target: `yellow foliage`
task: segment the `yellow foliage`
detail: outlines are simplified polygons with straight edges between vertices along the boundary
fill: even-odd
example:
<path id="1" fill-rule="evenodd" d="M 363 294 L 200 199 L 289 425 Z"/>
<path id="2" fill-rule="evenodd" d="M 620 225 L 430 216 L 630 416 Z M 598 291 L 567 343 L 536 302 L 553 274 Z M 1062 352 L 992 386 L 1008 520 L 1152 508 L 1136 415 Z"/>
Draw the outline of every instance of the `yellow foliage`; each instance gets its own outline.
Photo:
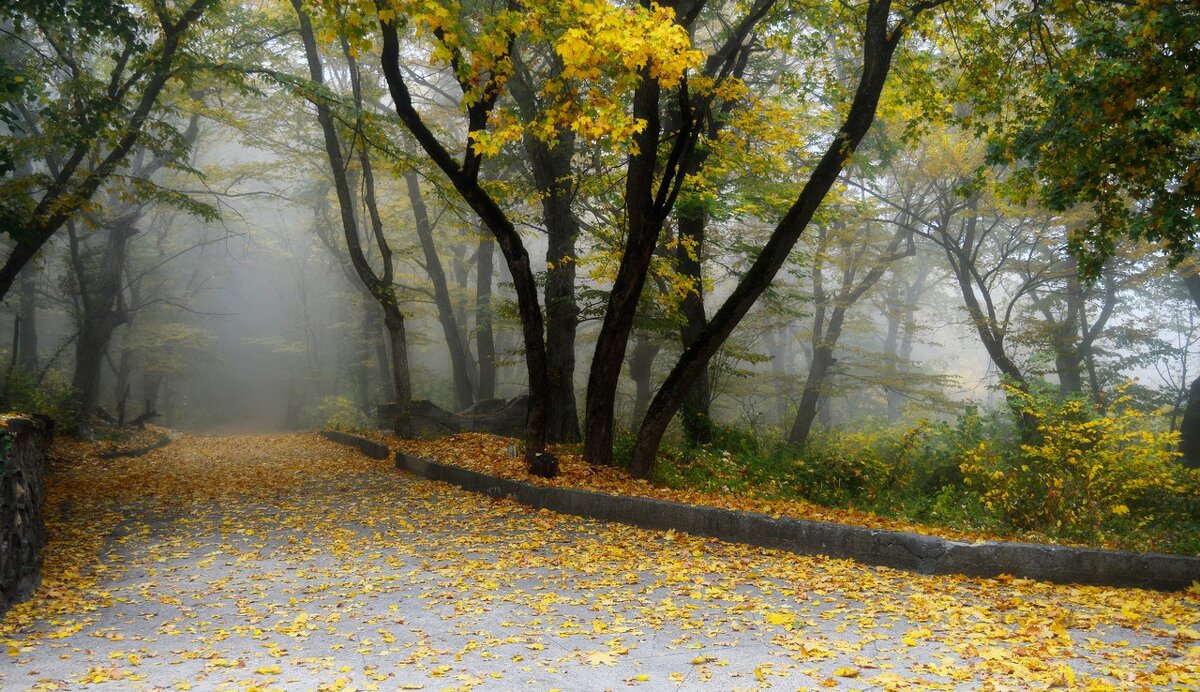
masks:
<path id="1" fill-rule="evenodd" d="M 1156 517 L 1132 508 L 1153 506 L 1161 496 L 1180 493 L 1196 487 L 1196 475 L 1176 463 L 1178 433 L 1152 429 L 1150 417 L 1135 408 L 1123 389 L 1104 414 L 1095 414 L 1081 399 L 1053 402 L 1010 388 L 1009 397 L 1019 403 L 1021 413 L 1037 419 L 1036 441 L 1020 445 L 1018 454 L 1004 452 L 995 442 L 984 442 L 968 453 L 961 467 L 965 482 L 979 492 L 984 505 L 1007 519 L 1014 526 L 1066 536 L 1090 537 L 1103 530 L 1104 523 L 1125 517 L 1141 523 L 1153 522 Z"/>

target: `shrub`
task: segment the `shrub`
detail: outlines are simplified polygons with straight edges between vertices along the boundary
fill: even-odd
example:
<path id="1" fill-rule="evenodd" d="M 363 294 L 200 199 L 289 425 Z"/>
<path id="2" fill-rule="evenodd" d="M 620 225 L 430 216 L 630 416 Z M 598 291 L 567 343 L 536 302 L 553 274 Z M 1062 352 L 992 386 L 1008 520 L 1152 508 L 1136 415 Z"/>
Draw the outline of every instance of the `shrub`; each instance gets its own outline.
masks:
<path id="1" fill-rule="evenodd" d="M 35 413 L 51 416 L 59 430 L 69 430 L 73 424 L 75 406 L 73 393 L 69 383 L 59 370 L 50 370 L 40 382 L 34 374 L 17 368 L 6 374 L 3 378 L 4 389 L 2 397 L 4 410 L 31 414 Z"/>
<path id="2" fill-rule="evenodd" d="M 1123 391 L 1103 414 L 1081 399 L 1056 400 L 1050 397 L 1009 390 L 1010 399 L 1017 402 L 1021 413 L 1031 415 L 1037 422 L 1036 438 L 1031 442 L 1012 446 L 983 440 L 967 454 L 961 466 L 965 482 L 978 495 L 985 508 L 1009 527 L 1067 539 L 1105 542 L 1116 534 L 1127 535 L 1160 522 L 1187 522 L 1195 519 L 1196 476 L 1177 464 L 1175 446 L 1179 434 L 1154 429 L 1151 418 L 1135 408 Z"/>
<path id="3" fill-rule="evenodd" d="M 349 432 L 363 431 L 372 428 L 370 418 L 347 397 L 330 396 L 322 399 L 318 406 L 318 419 L 323 421 L 323 425 L 327 429 Z"/>
<path id="4" fill-rule="evenodd" d="M 879 455 L 880 437 L 877 433 L 859 433 L 829 432 L 815 435 L 806 446 L 801 456 L 794 461 L 788 477 L 789 482 L 800 496 L 818 503 L 839 506 L 866 503 L 870 504 L 890 485 L 891 469 Z"/>

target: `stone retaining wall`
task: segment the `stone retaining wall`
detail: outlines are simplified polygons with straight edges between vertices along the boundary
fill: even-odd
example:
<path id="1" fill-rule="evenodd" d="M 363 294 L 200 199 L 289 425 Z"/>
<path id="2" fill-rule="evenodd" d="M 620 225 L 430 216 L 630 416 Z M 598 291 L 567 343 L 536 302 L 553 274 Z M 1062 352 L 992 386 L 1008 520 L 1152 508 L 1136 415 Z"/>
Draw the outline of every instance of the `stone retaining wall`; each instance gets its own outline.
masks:
<path id="1" fill-rule="evenodd" d="M 29 596 L 40 582 L 41 559 L 46 538 L 45 521 L 43 513 L 43 482 L 45 471 L 45 459 L 51 433 L 49 421 L 15 417 L 0 418 L 0 613 Z"/>

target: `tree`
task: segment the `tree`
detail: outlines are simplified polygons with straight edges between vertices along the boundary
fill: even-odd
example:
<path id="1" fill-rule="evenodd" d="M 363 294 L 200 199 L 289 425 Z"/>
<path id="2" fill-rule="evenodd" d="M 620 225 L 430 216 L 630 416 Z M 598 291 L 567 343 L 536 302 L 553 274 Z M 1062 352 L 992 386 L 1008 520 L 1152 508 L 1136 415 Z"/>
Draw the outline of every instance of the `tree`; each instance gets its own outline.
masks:
<path id="1" fill-rule="evenodd" d="M 1189 385 L 1187 401 L 1180 425 L 1181 438 L 1180 447 L 1183 463 L 1192 468 L 1200 468 L 1200 376 Z M 1188 292 L 1198 311 L 1200 309 L 1200 273 L 1193 268 L 1188 268 L 1180 272 Z"/>
<path id="2" fill-rule="evenodd" d="M 632 94 L 631 115 L 642 127 L 633 137 L 634 147 L 627 159 L 624 174 L 623 208 L 624 244 L 615 278 L 610 289 L 588 379 L 584 433 L 584 458 L 593 463 L 612 464 L 615 398 L 620 369 L 655 249 L 688 175 L 700 165 L 695 148 L 719 96 L 714 88 L 703 94 L 688 90 L 688 74 L 676 79 L 652 79 L 652 62 L 640 69 L 639 80 Z M 770 0 L 760 0 L 747 9 L 725 33 L 710 56 L 695 71 L 694 80 L 719 84 L 735 70 L 747 38 L 774 3 Z M 680 28 L 690 29 L 706 2 L 679 3 L 674 16 Z M 664 100 L 677 85 L 681 104 L 665 122 L 662 116 Z M 692 319 L 704 317 L 693 312 Z"/>
<path id="3" fill-rule="evenodd" d="M 547 273 L 545 285 L 548 394 L 547 435 L 551 442 L 573 442 L 581 439 L 574 387 L 576 335 L 579 319 L 575 296 L 576 262 L 576 244 L 582 226 L 572 204 L 576 186 L 573 165 L 577 135 L 569 129 L 562 129 L 546 140 L 527 131 L 522 135 L 522 144 L 527 154 L 533 181 L 541 199 L 542 217 L 547 236 Z M 513 52 L 512 94 L 522 117 L 529 123 L 545 117 L 547 104 L 535 91 L 530 57 L 522 59 L 520 50 Z M 552 52 L 540 59 L 551 69 L 551 79 L 561 79 L 565 64 Z"/>
<path id="4" fill-rule="evenodd" d="M 933 0 L 914 3 L 898 13 L 893 22 L 891 1 L 873 0 L 867 4 L 862 35 L 861 71 L 854 94 L 838 129 L 832 137 L 793 204 L 775 227 L 770 238 L 736 287 L 704 329 L 684 352 L 657 393 L 639 429 L 631 461 L 632 471 L 639 476 L 648 475 L 653 467 L 656 451 L 670 421 L 682 403 L 688 390 L 708 361 L 771 282 L 786 260 L 793 246 L 806 229 L 842 170 L 870 128 L 897 48 L 912 21 L 923 12 L 944 3 Z"/>
<path id="5" fill-rule="evenodd" d="M 1029 51 L 1013 63 L 1031 66 L 1030 97 L 1022 100 L 1016 109 L 986 93 L 974 101 L 984 117 L 1005 114 L 990 129 L 990 160 L 1019 164 L 1026 194 L 1036 195 L 1038 202 L 1059 211 L 1083 205 L 1090 220 L 1070 238 L 1071 251 L 1079 258 L 1082 274 L 1095 278 L 1123 235 L 1157 244 L 1176 266 L 1193 255 L 1200 223 L 1200 0 L 1144 0 L 1136 3 L 1104 0 L 1095 2 L 1035 4 L 1020 25 L 1051 49 Z M 1200 415 L 1190 403 L 1200 404 L 1200 380 L 1193 384 L 1184 430 L 1188 450 L 1200 449 Z M 967 60 L 976 82 L 994 83 L 996 63 Z"/>
<path id="6" fill-rule="evenodd" d="M 392 373 L 396 407 L 392 429 L 398 435 L 407 435 L 410 429 L 409 412 L 412 398 L 404 315 L 401 309 L 395 285 L 392 253 L 385 236 L 376 196 L 374 175 L 368 145 L 359 140 L 364 125 L 360 118 L 353 133 L 356 147 L 347 147 L 339 134 L 331 107 L 323 95 L 319 94 L 313 100 L 337 197 L 342 229 L 352 265 L 359 279 L 378 303 L 384 314 L 384 324 L 389 336 Z M 352 193 L 347 172 L 348 151 L 358 153 L 358 171 L 362 178 L 362 201 L 369 216 L 371 233 L 380 254 L 381 271 L 377 273 L 371 266 L 364 251 L 356 215 L 357 201 Z M 297 17 L 311 81 L 319 90 L 325 87 L 324 71 L 311 22 L 300 0 L 291 0 Z M 363 106 L 362 85 L 357 65 L 348 43 L 343 43 L 353 91 L 354 105 L 361 114 Z"/>
<path id="7" fill-rule="evenodd" d="M 844 223 L 835 223 L 832 228 L 819 225 L 816 232 L 816 246 L 811 271 L 814 307 L 810 365 L 797 411 L 788 436 L 789 443 L 800 446 L 806 444 L 820 405 L 827 392 L 827 381 L 835 362 L 834 351 L 844 327 L 847 311 L 876 285 L 893 263 L 915 253 L 912 231 L 899 224 L 883 245 L 865 233 L 849 233 Z M 839 280 L 831 292 L 825 286 L 825 273 L 830 263 Z"/>
<path id="8" fill-rule="evenodd" d="M 392 7 L 383 7 L 377 14 L 381 27 L 383 68 L 398 116 L 431 159 L 494 236 L 513 278 L 522 328 L 530 390 L 526 453 L 532 466 L 545 446 L 551 385 L 542 311 L 529 256 L 509 214 L 480 180 L 483 157 L 497 153 L 506 143 L 519 139 L 525 130 L 507 109 L 497 109 L 513 69 L 517 39 L 552 42 L 565 65 L 555 91 L 543 88 L 541 93 L 558 93 L 547 118 L 526 126 L 547 139 L 566 127 L 635 151 L 630 156 L 639 162 L 642 178 L 633 186 L 639 195 L 652 189 L 658 140 L 643 133 L 650 128 L 644 116 L 657 107 L 657 83 L 675 84 L 694 56 L 668 8 L 628 10 L 597 3 L 574 13 L 541 10 L 532 4 L 522 13 L 509 9 L 484 18 L 463 17 L 457 8 L 413 8 L 412 23 L 428 28 L 436 40 L 435 59 L 450 66 L 461 90 L 468 142 L 459 160 L 428 125 L 416 106 L 400 63 L 400 18 Z M 612 399 L 628 329 L 645 274 L 628 269 L 613 290 L 623 296 L 620 310 L 611 311 L 618 324 L 608 329 L 592 369 L 603 368 L 612 380 L 595 390 L 605 402 L 594 413 L 611 442 Z M 630 234 L 640 240 L 625 252 L 635 264 L 654 249 L 654 236 Z M 631 118 L 623 112 L 620 99 L 641 87 L 643 95 Z M 594 41 L 602 36 L 611 50 L 597 50 Z M 641 211 L 629 211 L 630 218 L 643 216 Z M 611 444 L 603 453 L 611 456 Z"/>
<path id="9" fill-rule="evenodd" d="M 995 162 L 1021 163 L 1020 175 L 1042 205 L 1060 211 L 1087 204 L 1088 223 L 1071 237 L 1071 250 L 1079 257 L 1084 275 L 1095 276 L 1114 251 L 1121 234 L 1159 244 L 1175 264 L 1189 257 L 1200 229 L 1200 102 L 1200 3 L 1195 0 L 1147 0 L 1135 3 L 1113 1 L 1084 3 L 1058 3 L 1052 8 L 1035 4 L 1027 21 L 1035 31 L 1051 38 L 1049 50 L 1029 58 L 1045 64 L 1031 87 L 1037 100 L 994 127 L 988 156 Z M 995 105 L 986 105 L 984 113 L 994 112 Z"/>
<path id="10" fill-rule="evenodd" d="M 179 134 L 160 108 L 159 100 L 167 86 L 196 68 L 187 50 L 202 16 L 217 0 L 193 0 L 178 3 L 154 0 L 145 14 L 119 0 L 18 0 L 5 4 L 0 17 L 12 27 L 4 31 L 4 49 L 11 55 L 0 74 L 0 92 L 5 96 L 0 119 L 10 132 L 0 140 L 0 172 L 29 171 L 0 185 L 0 220 L 14 244 L 0 269 L 0 298 L 6 296 L 21 269 L 65 223 L 87 208 L 92 196 L 111 179 L 140 145 L 159 154 L 178 145 Z"/>
<path id="11" fill-rule="evenodd" d="M 99 399 L 102 366 L 115 330 L 129 321 L 131 303 L 137 304 L 136 296 L 129 294 L 131 287 L 126 277 L 128 253 L 131 241 L 141 231 L 139 227 L 154 197 L 130 196 L 124 189 L 107 194 L 94 211 L 81 214 L 79 223 L 67 220 L 69 257 L 75 289 L 78 327 L 75 364 L 72 385 L 77 394 L 76 424 L 83 435 L 91 435 L 90 418 Z M 156 155 L 139 145 L 132 156 L 131 176 L 145 187 L 158 171 L 171 164 L 187 164 L 199 134 L 199 115 L 193 115 L 176 148 Z M 83 247 L 81 223 L 101 228 L 99 245 L 89 252 Z M 194 201 L 188 203 L 189 209 L 215 219 L 215 210 L 203 209 Z M 156 187 L 151 192 L 163 192 L 166 188 Z"/>

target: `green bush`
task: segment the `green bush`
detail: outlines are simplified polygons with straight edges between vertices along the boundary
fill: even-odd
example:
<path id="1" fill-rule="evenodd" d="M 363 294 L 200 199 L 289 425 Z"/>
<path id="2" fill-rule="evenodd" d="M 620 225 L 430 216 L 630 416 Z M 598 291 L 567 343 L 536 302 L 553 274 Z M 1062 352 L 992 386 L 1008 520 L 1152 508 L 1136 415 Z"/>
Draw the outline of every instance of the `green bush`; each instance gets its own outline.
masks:
<path id="1" fill-rule="evenodd" d="M 39 384 L 36 374 L 15 367 L 9 374 L 1 375 L 3 390 L 2 397 L 2 410 L 30 414 L 41 414 L 50 416 L 59 430 L 69 430 L 73 423 L 75 406 L 73 393 L 70 384 L 62 373 L 56 370 L 50 370 Z"/>

